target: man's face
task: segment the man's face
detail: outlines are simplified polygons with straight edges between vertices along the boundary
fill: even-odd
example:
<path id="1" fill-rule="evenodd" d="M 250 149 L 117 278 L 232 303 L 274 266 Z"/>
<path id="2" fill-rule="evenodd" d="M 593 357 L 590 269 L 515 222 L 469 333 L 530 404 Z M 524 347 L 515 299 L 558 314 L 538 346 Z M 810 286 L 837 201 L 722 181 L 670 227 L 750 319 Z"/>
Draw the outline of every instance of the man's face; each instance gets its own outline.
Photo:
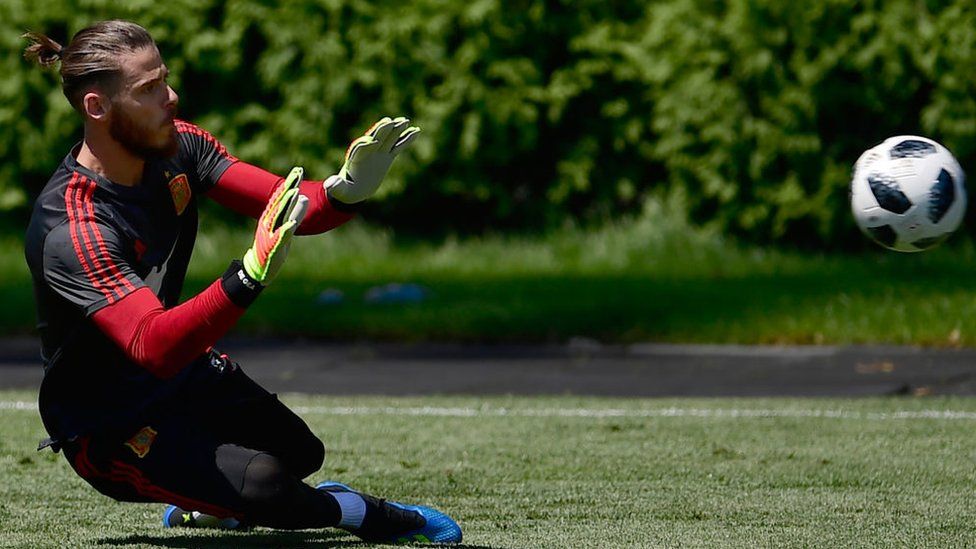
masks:
<path id="1" fill-rule="evenodd" d="M 153 47 L 141 49 L 121 58 L 121 77 L 120 88 L 111 101 L 112 107 L 109 117 L 109 134 L 131 153 L 143 159 L 164 158 L 174 156 L 179 148 L 174 121 L 179 96 L 165 83 L 168 72 L 157 49 Z"/>

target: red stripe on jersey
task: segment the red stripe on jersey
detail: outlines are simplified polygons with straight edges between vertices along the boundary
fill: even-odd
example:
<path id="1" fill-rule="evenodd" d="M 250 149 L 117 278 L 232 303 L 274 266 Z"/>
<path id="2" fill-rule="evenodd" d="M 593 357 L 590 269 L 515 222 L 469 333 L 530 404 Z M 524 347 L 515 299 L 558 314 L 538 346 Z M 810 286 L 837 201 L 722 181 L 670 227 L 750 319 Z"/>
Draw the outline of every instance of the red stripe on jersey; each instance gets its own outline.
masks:
<path id="1" fill-rule="evenodd" d="M 172 492 L 152 483 L 140 469 L 116 459 L 111 460 L 112 469 L 107 476 L 112 479 L 129 483 L 139 494 L 163 503 L 170 503 L 187 510 L 197 511 L 222 518 L 234 517 L 236 513 L 222 507 L 204 502 Z"/>
<path id="2" fill-rule="evenodd" d="M 223 518 L 231 517 L 237 515 L 228 509 L 174 493 L 154 484 L 145 476 L 144 472 L 133 466 L 116 459 L 111 460 L 111 469 L 105 472 L 98 470 L 90 461 L 88 457 L 88 450 L 89 442 L 88 437 L 84 437 L 79 440 L 80 448 L 75 457 L 74 464 L 77 471 L 83 478 L 88 479 L 98 478 L 129 486 L 137 493 L 149 499 L 162 503 L 173 504 L 187 510 L 197 511 Z"/>
<path id="3" fill-rule="evenodd" d="M 81 477 L 86 478 L 92 476 L 92 470 L 87 456 L 89 437 L 86 436 L 79 439 L 80 448 L 74 459 L 75 468 Z"/>
<path id="4" fill-rule="evenodd" d="M 91 189 L 87 185 L 88 180 L 85 176 L 81 175 L 76 187 L 73 197 L 73 204 L 75 208 L 75 215 L 78 226 L 78 231 L 87 252 L 86 258 L 92 267 L 90 278 L 94 278 L 103 289 L 103 293 L 109 292 L 109 304 L 113 303 L 113 299 L 124 295 L 119 293 L 114 282 L 106 276 L 105 269 L 100 261 L 92 243 L 93 232 L 91 227 L 93 215 L 88 215 L 84 204 L 90 200 Z"/>
<path id="5" fill-rule="evenodd" d="M 65 204 L 69 222 L 69 231 L 74 249 L 80 263 L 93 286 L 104 294 L 110 304 L 115 301 L 111 291 L 102 287 L 102 285 L 94 275 L 79 240 L 79 233 L 85 241 L 86 245 L 90 245 L 85 234 L 80 230 L 78 211 L 75 209 L 78 204 L 77 197 L 74 196 L 77 192 L 83 190 L 79 188 L 79 179 L 80 175 L 78 172 L 74 172 L 65 192 Z"/>
<path id="6" fill-rule="evenodd" d="M 106 290 L 111 292 L 113 297 L 123 297 L 125 293 L 120 293 L 116 283 L 107 274 L 107 269 L 100 260 L 92 243 L 94 232 L 92 228 L 94 215 L 87 212 L 86 204 L 91 202 L 91 197 L 94 189 L 88 185 L 89 180 L 85 176 L 81 176 L 78 189 L 75 194 L 75 204 L 78 209 L 76 213 L 79 223 L 79 230 L 88 253 L 87 258 L 93 267 L 93 275 Z"/>
<path id="7" fill-rule="evenodd" d="M 228 152 L 224 146 L 212 134 L 193 124 L 182 120 L 176 119 L 174 123 L 178 133 L 189 133 L 193 135 L 197 135 L 215 146 L 216 151 L 227 159 L 235 162 L 239 160 Z"/>
<path id="8" fill-rule="evenodd" d="M 111 260 L 107 258 L 107 254 L 100 254 L 101 250 L 96 250 L 92 241 L 101 235 L 94 221 L 95 217 L 92 202 L 92 197 L 97 186 L 95 182 L 82 175 L 79 184 L 81 188 L 76 192 L 75 203 L 77 207 L 76 216 L 79 222 L 79 230 L 88 253 L 88 258 L 93 268 L 93 275 L 103 287 L 112 293 L 115 298 L 125 297 L 126 293 L 119 286 L 118 280 L 112 277 L 112 270 L 109 266 Z"/>
<path id="9" fill-rule="evenodd" d="M 95 217 L 93 202 L 91 199 L 97 186 L 94 181 L 83 177 L 88 187 L 84 202 L 87 210 L 89 224 L 95 238 L 98 250 L 107 266 L 110 275 L 114 277 L 113 283 L 118 284 L 119 280 L 122 286 L 130 292 L 135 290 L 135 286 L 126 278 L 122 274 L 109 255 L 100 230 L 94 221 Z M 120 288 L 115 288 L 119 297 L 123 297 L 128 293 Z"/>

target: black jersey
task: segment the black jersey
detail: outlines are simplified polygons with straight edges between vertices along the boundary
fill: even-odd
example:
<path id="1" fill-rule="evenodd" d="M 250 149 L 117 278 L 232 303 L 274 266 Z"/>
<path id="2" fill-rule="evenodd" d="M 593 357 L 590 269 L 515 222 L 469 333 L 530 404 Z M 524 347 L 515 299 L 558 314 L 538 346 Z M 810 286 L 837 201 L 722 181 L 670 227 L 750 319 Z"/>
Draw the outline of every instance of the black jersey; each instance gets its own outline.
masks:
<path id="1" fill-rule="evenodd" d="M 77 164 L 78 145 L 68 154 L 38 197 L 26 235 L 25 254 L 32 275 L 45 374 L 39 401 L 45 426 L 54 439 L 65 439 L 100 429 L 123 428 L 160 400 L 172 397 L 193 373 L 194 368 L 186 368 L 173 379 L 161 380 L 127 358 L 123 351 L 95 326 L 89 316 L 142 287 L 149 287 L 167 308 L 177 305 L 197 231 L 197 199 L 215 185 L 222 173 L 236 161 L 212 135 L 194 125 L 177 120 L 179 151 L 173 158 L 147 161 L 140 184 L 130 187 L 114 183 Z"/>

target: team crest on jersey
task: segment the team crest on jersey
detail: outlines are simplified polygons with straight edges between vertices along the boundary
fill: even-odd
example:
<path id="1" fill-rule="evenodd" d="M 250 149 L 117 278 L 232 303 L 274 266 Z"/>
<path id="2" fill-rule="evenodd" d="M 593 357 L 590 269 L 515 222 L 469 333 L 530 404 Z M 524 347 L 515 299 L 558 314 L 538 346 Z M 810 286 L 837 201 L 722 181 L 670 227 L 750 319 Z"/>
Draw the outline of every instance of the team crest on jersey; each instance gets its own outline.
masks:
<path id="1" fill-rule="evenodd" d="M 180 174 L 169 181 L 168 186 L 173 200 L 177 215 L 181 215 L 189 203 L 192 194 L 186 174 Z"/>
<path id="2" fill-rule="evenodd" d="M 131 438 L 124 443 L 140 458 L 144 458 L 148 453 L 158 433 L 150 427 L 146 426 L 141 429 Z"/>

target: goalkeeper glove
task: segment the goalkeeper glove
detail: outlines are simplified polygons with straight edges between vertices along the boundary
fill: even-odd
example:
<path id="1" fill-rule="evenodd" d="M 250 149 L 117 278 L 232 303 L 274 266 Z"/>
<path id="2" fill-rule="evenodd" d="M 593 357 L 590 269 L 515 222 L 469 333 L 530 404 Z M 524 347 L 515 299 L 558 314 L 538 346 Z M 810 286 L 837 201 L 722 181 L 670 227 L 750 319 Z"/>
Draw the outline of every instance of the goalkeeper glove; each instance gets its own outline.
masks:
<path id="1" fill-rule="evenodd" d="M 402 117 L 394 119 L 385 117 L 376 123 L 362 136 L 353 141 L 347 150 L 344 164 L 337 176 L 332 176 L 323 183 L 330 196 L 345 204 L 353 204 L 363 201 L 375 193 L 396 156 L 410 144 L 421 130 L 414 126 L 408 127 L 409 119 Z"/>
<path id="2" fill-rule="evenodd" d="M 273 193 L 268 204 L 259 219 L 252 247 L 245 253 L 243 263 L 247 275 L 263 286 L 269 285 L 279 271 L 286 257 L 293 234 L 304 217 L 308 201 L 307 197 L 300 195 L 298 187 L 303 175 L 303 168 L 295 167 Z"/>

